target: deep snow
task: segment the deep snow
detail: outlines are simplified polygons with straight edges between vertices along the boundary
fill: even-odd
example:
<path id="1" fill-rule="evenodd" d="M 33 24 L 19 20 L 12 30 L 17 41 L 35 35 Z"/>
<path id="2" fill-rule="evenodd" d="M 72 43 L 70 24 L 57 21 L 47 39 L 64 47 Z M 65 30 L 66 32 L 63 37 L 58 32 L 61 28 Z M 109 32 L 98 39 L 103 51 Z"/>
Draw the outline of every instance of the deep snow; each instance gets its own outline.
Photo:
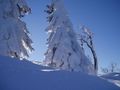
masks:
<path id="1" fill-rule="evenodd" d="M 120 90 L 120 88 L 109 82 L 108 81 L 95 76 L 91 76 L 83 73 L 77 72 L 57 71 L 53 69 L 43 66 L 38 65 L 26 60 L 22 60 L 22 61 L 15 59 L 10 58 L 8 57 L 0 56 L 0 90 Z"/>

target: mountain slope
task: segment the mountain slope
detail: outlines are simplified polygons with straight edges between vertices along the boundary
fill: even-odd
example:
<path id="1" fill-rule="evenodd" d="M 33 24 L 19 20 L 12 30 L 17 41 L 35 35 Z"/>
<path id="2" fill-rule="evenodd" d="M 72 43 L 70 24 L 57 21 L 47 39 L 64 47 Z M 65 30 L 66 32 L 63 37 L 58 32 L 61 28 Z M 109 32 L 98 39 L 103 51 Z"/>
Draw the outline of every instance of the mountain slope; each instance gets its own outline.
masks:
<path id="1" fill-rule="evenodd" d="M 7 57 L 0 56 L 0 90 L 120 90 L 120 88 L 111 83 L 110 83 L 105 80 L 95 76 L 90 76 L 86 74 L 81 73 L 73 72 L 57 71 L 53 71 L 49 72 L 43 71 L 46 70 L 51 70 L 50 68 L 34 64 L 32 62 L 25 60 L 21 61 L 16 59 L 12 59 Z"/>

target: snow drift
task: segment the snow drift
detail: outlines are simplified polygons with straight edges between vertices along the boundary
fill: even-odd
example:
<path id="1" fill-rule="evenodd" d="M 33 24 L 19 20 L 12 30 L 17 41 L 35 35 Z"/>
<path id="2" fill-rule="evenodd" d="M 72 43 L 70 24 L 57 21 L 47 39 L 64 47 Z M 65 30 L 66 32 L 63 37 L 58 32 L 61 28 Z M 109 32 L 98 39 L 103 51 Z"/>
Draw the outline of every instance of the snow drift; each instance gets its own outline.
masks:
<path id="1" fill-rule="evenodd" d="M 120 73 L 114 72 L 113 73 L 109 73 L 101 76 L 103 78 L 109 81 L 110 82 L 111 82 L 116 85 L 120 87 Z"/>
<path id="2" fill-rule="evenodd" d="M 51 68 L 46 67 L 35 64 L 32 63 L 32 62 L 25 60 L 19 61 L 21 60 L 13 59 L 8 57 L 0 56 L 0 90 L 120 90 L 120 88 L 111 83 L 110 83 L 105 80 L 95 76 L 91 76 L 83 73 L 77 72 L 58 71 L 54 71 L 54 68 L 52 72 L 47 72 L 44 70 L 50 70 Z"/>

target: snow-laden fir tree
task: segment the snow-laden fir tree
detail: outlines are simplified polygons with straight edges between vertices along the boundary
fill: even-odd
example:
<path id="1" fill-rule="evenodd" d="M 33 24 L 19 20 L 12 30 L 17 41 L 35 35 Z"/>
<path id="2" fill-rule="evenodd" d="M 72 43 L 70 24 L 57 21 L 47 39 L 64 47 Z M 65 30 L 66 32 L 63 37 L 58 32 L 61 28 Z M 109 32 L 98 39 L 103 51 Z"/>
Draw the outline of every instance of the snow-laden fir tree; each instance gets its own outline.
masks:
<path id="1" fill-rule="evenodd" d="M 3 55 L 13 57 L 21 58 L 25 58 L 29 56 L 28 54 L 33 50 L 32 45 L 31 47 L 32 41 L 29 37 L 29 33 L 27 29 L 26 25 L 21 19 L 25 14 L 30 13 L 31 10 L 30 9 L 27 5 L 25 1 L 23 0 L 0 0 L 0 54 Z"/>
<path id="2" fill-rule="evenodd" d="M 48 32 L 49 36 L 47 40 L 48 48 L 47 52 L 45 54 L 45 61 L 44 59 L 45 64 L 46 64 L 53 67 L 65 70 L 72 71 L 80 71 L 82 72 L 94 74 L 94 69 L 92 64 L 90 60 L 85 56 L 84 52 L 78 43 L 77 40 L 76 36 L 73 30 L 73 27 L 70 20 L 69 19 L 68 15 L 64 7 L 63 2 L 62 0 L 52 0 L 52 3 L 49 5 L 47 5 L 47 10 L 44 11 L 48 14 L 48 15 L 47 19 L 49 23 L 49 25 L 46 30 Z"/>

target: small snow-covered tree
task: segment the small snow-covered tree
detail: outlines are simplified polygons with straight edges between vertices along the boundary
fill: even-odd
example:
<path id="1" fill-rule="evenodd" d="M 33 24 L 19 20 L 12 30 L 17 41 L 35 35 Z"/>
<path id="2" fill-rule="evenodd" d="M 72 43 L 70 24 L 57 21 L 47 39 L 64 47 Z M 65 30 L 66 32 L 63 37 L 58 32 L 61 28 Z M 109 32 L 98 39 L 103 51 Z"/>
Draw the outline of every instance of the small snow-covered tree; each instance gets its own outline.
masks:
<path id="1" fill-rule="evenodd" d="M 25 58 L 29 56 L 28 54 L 30 50 L 30 53 L 33 49 L 31 45 L 32 41 L 29 37 L 28 35 L 29 33 L 27 29 L 26 25 L 21 19 L 25 14 L 30 13 L 31 10 L 30 9 L 27 5 L 25 1 L 23 0 L 0 0 L 0 54 L 3 55 L 13 57 L 21 58 Z"/>
<path id="2" fill-rule="evenodd" d="M 62 0 L 52 0 L 52 3 L 49 5 L 47 5 L 47 10 L 44 11 L 48 14 L 48 15 L 47 19 L 49 23 L 49 25 L 46 30 L 48 32 L 49 36 L 47 40 L 48 49 L 46 53 L 45 54 L 45 59 L 44 61 L 47 65 L 61 69 L 71 71 L 80 71 L 93 74 L 94 73 L 94 69 L 92 64 L 89 60 L 85 55 L 82 49 L 79 45 L 77 41 L 76 35 L 75 34 L 73 30 L 73 27 L 70 21 L 67 13 L 64 7 Z"/>
<path id="3" fill-rule="evenodd" d="M 98 61 L 97 57 L 93 43 L 93 34 L 87 27 L 83 26 L 82 26 L 81 30 L 82 28 L 82 33 L 80 34 L 80 38 L 81 46 L 83 47 L 84 42 L 85 43 L 91 51 L 93 56 L 94 62 L 94 69 L 97 74 L 98 70 Z"/>

